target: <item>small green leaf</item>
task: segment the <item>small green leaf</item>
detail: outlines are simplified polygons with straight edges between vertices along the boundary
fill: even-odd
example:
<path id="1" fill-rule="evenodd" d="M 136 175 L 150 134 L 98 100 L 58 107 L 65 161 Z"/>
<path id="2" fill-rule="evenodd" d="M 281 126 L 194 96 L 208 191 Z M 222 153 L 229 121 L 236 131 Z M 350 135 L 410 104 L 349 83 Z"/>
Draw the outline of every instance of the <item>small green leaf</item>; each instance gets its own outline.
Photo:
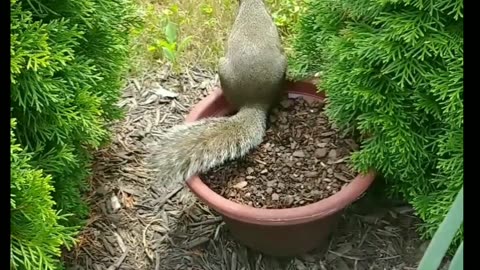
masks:
<path id="1" fill-rule="evenodd" d="M 171 48 L 169 47 L 171 47 L 169 43 L 167 41 L 163 40 L 159 40 L 157 43 L 159 47 Z"/>
<path id="2" fill-rule="evenodd" d="M 174 43 L 177 39 L 177 28 L 175 24 L 171 22 L 168 22 L 166 28 L 165 27 L 165 32 L 166 38 L 169 43 Z"/>
<path id="3" fill-rule="evenodd" d="M 170 61 L 173 62 L 175 62 L 175 54 L 167 48 L 163 47 L 163 53 L 166 58 Z"/>
<path id="4" fill-rule="evenodd" d="M 213 12 L 213 7 L 207 4 L 204 4 L 201 8 L 203 14 L 207 15 L 211 15 Z"/>
<path id="5" fill-rule="evenodd" d="M 178 4 L 173 4 L 170 8 L 170 10 L 173 12 L 171 13 L 178 14 L 179 8 Z"/>

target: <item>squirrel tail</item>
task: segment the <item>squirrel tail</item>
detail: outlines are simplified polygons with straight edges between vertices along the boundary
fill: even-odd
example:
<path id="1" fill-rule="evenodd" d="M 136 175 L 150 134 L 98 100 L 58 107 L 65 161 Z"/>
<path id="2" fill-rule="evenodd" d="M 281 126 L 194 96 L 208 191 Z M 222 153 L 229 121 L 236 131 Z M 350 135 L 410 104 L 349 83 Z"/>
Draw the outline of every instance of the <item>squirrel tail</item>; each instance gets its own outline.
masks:
<path id="1" fill-rule="evenodd" d="M 187 180 L 194 175 L 205 172 L 229 160 L 236 159 L 243 156 L 262 142 L 266 129 L 267 111 L 262 105 L 242 107 L 235 115 L 228 117 L 215 117 L 203 119 L 195 122 L 179 125 L 166 132 L 152 148 L 151 165 L 156 172 L 159 180 L 165 183 L 170 182 L 180 183 Z"/>

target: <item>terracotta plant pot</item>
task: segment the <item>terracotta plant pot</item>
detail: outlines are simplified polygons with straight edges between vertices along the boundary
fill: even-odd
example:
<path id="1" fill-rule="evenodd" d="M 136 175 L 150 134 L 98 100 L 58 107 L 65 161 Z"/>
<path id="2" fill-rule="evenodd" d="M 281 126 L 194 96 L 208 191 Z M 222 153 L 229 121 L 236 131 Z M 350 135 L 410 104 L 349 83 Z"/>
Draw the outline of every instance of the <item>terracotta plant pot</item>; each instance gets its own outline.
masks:
<path id="1" fill-rule="evenodd" d="M 328 242 L 329 236 L 335 228 L 339 217 L 344 209 L 359 198 L 370 187 L 376 175 L 372 172 L 366 175 L 359 175 L 349 184 L 339 192 L 321 201 L 308 205 L 287 209 L 259 209 L 233 202 L 212 191 L 198 176 L 193 177 L 186 182 L 194 194 L 207 205 L 223 216 L 225 222 L 231 233 L 238 241 L 251 248 L 272 256 L 292 256 L 304 253 L 315 248 L 325 246 Z M 195 121 L 205 117 L 227 115 L 233 113 L 232 109 L 227 103 L 222 94 L 222 90 L 218 88 L 196 105 L 187 117 L 186 122 Z M 325 99 L 322 94 L 317 93 L 315 86 L 308 82 L 297 82 L 288 84 L 288 93 L 290 98 L 299 97 L 307 99 Z"/>

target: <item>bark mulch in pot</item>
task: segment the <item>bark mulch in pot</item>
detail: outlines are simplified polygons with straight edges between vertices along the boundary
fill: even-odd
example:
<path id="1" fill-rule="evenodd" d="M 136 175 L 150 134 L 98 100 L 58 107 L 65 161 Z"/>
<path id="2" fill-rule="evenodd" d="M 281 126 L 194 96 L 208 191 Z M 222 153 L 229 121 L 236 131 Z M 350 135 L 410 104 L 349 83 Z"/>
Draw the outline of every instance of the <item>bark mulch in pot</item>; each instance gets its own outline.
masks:
<path id="1" fill-rule="evenodd" d="M 328 121 L 323 109 L 324 103 L 320 101 L 308 102 L 302 99 L 297 99 L 285 99 L 273 112 L 270 118 L 270 125 L 266 133 L 263 143 L 243 158 L 227 163 L 201 175 L 204 182 L 213 190 L 229 200 L 258 208 L 288 208 L 305 205 L 319 201 L 333 195 L 349 183 L 356 175 L 347 164 L 351 151 L 359 148 L 351 138 L 342 138 L 337 131 Z"/>

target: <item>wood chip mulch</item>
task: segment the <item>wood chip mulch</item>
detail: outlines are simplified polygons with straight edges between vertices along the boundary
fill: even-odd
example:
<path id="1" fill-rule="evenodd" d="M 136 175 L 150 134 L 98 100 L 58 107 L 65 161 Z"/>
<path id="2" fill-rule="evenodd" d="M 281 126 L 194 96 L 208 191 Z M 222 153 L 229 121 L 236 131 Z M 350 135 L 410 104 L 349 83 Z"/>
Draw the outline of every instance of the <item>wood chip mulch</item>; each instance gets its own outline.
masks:
<path id="1" fill-rule="evenodd" d="M 243 158 L 223 165 L 202 176 L 206 184 L 215 191 L 232 201 L 260 208 L 288 208 L 317 202 L 334 194 L 349 183 L 356 176 L 347 163 L 351 151 L 359 148 L 351 138 L 341 138 L 336 130 L 328 121 L 323 109 L 324 103 L 320 101 L 308 102 L 300 98 L 296 99 L 289 99 L 285 98 L 275 110 L 270 118 L 270 127 L 267 131 L 263 143 Z"/>
<path id="2" fill-rule="evenodd" d="M 148 155 L 148 145 L 158 139 L 158 135 L 173 125 L 181 123 L 192 106 L 208 94 L 214 85 L 218 84 L 218 78 L 212 71 L 192 68 L 176 76 L 166 68 L 158 68 L 142 76 L 130 79 L 119 104 L 125 111 L 125 118 L 109 127 L 113 135 L 111 144 L 96 153 L 90 181 L 91 189 L 86 196 L 91 208 L 91 214 L 87 224 L 78 236 L 78 243 L 72 250 L 63 252 L 66 269 L 89 270 L 161 270 L 189 269 L 222 270 L 269 270 L 284 269 L 313 270 L 382 269 L 413 270 L 424 247 L 414 231 L 417 222 L 409 206 L 390 206 L 382 200 L 370 202 L 368 194 L 349 210 L 332 239 L 328 250 L 314 251 L 299 257 L 281 259 L 268 257 L 246 248 L 232 239 L 219 216 L 197 200 L 185 186 L 166 187 L 154 179 L 145 165 L 145 159 Z M 320 146 L 316 145 L 314 150 L 303 150 L 306 156 L 314 155 Z M 328 154 L 335 147 L 327 143 Z M 266 196 L 268 187 L 259 187 Z M 337 152 L 337 162 L 344 153 Z M 305 198 L 304 192 L 300 200 Z"/>

